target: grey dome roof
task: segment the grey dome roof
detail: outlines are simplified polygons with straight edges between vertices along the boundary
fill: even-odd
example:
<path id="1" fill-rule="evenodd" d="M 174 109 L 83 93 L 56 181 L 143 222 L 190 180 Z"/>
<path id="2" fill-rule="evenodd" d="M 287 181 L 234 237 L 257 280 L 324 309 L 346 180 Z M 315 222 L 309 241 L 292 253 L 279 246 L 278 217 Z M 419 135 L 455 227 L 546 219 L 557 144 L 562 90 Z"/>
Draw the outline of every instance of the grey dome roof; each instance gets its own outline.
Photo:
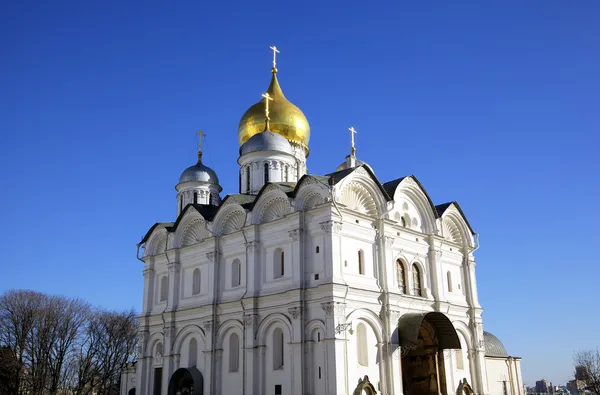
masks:
<path id="1" fill-rule="evenodd" d="M 495 336 L 493 334 L 484 331 L 485 352 L 486 356 L 503 357 L 510 357 L 501 341 Z"/>
<path id="2" fill-rule="evenodd" d="M 179 183 L 187 182 L 192 181 L 199 181 L 206 182 L 219 185 L 219 181 L 215 171 L 208 167 L 202 164 L 201 160 L 199 159 L 197 164 L 189 167 L 183 171 L 179 179 Z"/>
<path id="3" fill-rule="evenodd" d="M 347 162 L 348 161 L 345 161 L 339 165 L 336 169 L 336 173 L 338 171 L 344 170 L 349 168 Z M 365 164 L 370 167 L 369 165 L 362 161 L 357 159 L 355 159 L 355 167 L 358 167 L 364 164 Z"/>
<path id="4" fill-rule="evenodd" d="M 240 148 L 240 156 L 253 152 L 262 151 L 277 151 L 287 153 L 293 156 L 293 150 L 287 139 L 279 134 L 267 130 L 256 134 L 246 141 Z"/>

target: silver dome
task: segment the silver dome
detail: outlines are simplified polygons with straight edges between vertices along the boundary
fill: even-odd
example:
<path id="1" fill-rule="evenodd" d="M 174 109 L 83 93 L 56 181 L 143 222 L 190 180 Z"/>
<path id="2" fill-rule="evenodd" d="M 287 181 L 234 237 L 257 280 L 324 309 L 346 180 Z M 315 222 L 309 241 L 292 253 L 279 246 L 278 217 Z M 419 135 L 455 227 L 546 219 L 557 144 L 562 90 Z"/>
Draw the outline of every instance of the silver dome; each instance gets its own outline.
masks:
<path id="1" fill-rule="evenodd" d="M 336 172 L 350 168 L 347 161 L 345 161 L 339 165 L 336 169 Z M 366 163 L 360 160 L 356 159 L 355 162 L 355 166 L 353 167 L 358 167 Z M 367 165 L 368 167 L 368 164 Z"/>
<path id="2" fill-rule="evenodd" d="M 202 164 L 200 159 L 197 164 L 193 166 L 191 166 L 184 170 L 179 179 L 179 183 L 187 182 L 192 181 L 199 181 L 206 182 L 219 185 L 219 181 L 217 176 L 215 172 L 210 168 Z"/>
<path id="3" fill-rule="evenodd" d="M 509 357 L 507 351 L 502 343 L 497 337 L 490 333 L 484 331 L 485 354 L 486 356 L 503 357 Z"/>
<path id="4" fill-rule="evenodd" d="M 243 144 L 240 148 L 240 156 L 242 156 L 252 152 L 263 151 L 278 151 L 293 155 L 293 150 L 290 144 L 286 138 L 276 133 L 269 131 L 264 131 L 254 135 Z"/>

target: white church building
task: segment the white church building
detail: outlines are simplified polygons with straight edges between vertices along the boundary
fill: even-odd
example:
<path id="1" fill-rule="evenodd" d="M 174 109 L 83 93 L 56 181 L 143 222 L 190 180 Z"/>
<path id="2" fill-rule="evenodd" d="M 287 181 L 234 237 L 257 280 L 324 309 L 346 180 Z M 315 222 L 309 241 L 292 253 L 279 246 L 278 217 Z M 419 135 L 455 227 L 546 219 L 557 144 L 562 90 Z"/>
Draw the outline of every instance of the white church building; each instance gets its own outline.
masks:
<path id="1" fill-rule="evenodd" d="M 239 193 L 222 197 L 217 173 L 202 163 L 201 144 L 197 163 L 183 171 L 178 181 L 176 221 L 155 223 L 140 242 L 138 254 L 144 265 L 143 308 L 140 317 L 138 361 L 122 368 L 121 395 L 309 395 L 407 395 L 468 393 L 502 395 L 523 395 L 520 358 L 510 356 L 498 339 L 483 330 L 482 309 L 478 300 L 474 253 L 478 247 L 477 237 L 457 202 L 435 205 L 417 178 L 411 175 L 384 182 L 378 180 L 370 166 L 357 159 L 354 141 L 345 162 L 325 176 L 307 173 L 310 131 L 306 116 L 283 95 L 273 66 L 270 86 L 263 99 L 248 109 L 239 123 Z"/>

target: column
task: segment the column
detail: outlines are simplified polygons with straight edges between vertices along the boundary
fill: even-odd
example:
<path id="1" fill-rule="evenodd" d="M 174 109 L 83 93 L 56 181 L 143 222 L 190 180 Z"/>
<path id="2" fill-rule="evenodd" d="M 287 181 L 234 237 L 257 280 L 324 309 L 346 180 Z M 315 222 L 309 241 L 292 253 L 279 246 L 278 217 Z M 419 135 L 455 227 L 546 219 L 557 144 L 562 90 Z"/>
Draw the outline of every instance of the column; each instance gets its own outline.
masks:
<path id="1" fill-rule="evenodd" d="M 175 339 L 176 333 L 176 328 L 174 324 L 166 323 L 163 329 L 164 336 L 163 349 L 163 361 L 162 382 L 162 386 L 161 393 L 166 394 L 168 390 L 168 384 L 171 377 L 174 372 L 174 367 L 172 355 L 172 346 Z"/>
<path id="2" fill-rule="evenodd" d="M 208 349 L 204 352 L 205 360 L 204 389 L 205 393 L 216 393 L 214 387 L 213 388 L 214 382 L 213 377 L 215 366 L 213 365 L 214 361 L 214 357 L 212 349 L 213 335 L 213 319 L 208 319 L 210 320 L 205 320 L 202 324 L 205 334 L 205 345 Z"/>
<path id="3" fill-rule="evenodd" d="M 255 326 L 258 325 L 258 316 L 254 314 L 244 315 L 244 335 L 245 339 L 244 358 L 244 363 L 243 367 L 244 371 L 246 387 L 243 392 L 247 395 L 259 394 L 259 383 L 258 376 L 259 368 L 258 353 L 256 347 L 254 336 L 255 330 Z"/>
<path id="4" fill-rule="evenodd" d="M 342 222 L 331 220 L 320 223 L 321 229 L 327 236 L 323 239 L 325 240 L 323 247 L 324 258 L 325 278 L 336 283 L 343 283 L 343 263 L 341 234 L 342 226 Z"/>
<path id="5" fill-rule="evenodd" d="M 299 307 L 294 307 L 288 308 L 288 313 L 292 319 L 292 328 L 291 341 L 289 345 L 291 353 L 292 370 L 291 374 L 292 390 L 293 395 L 304 395 L 303 386 L 303 370 L 304 358 L 302 346 L 303 333 L 302 321 L 303 323 L 302 314 L 302 308 L 298 306 Z"/>
<path id="6" fill-rule="evenodd" d="M 144 291 L 143 310 L 141 315 L 148 314 L 151 312 L 153 304 L 154 298 L 154 288 L 155 278 L 154 265 L 150 264 L 143 270 L 144 282 Z"/>
<path id="7" fill-rule="evenodd" d="M 386 360 L 389 366 L 389 372 L 387 380 L 387 387 L 389 395 L 399 395 L 403 394 L 402 371 L 401 361 L 402 355 L 402 350 L 399 343 L 399 334 L 394 339 L 394 332 L 396 329 L 398 320 L 401 315 L 402 314 L 398 311 L 387 310 L 386 319 L 389 330 L 389 335 L 387 345 L 387 349 Z M 393 343 L 394 340 L 398 340 L 398 344 Z"/>
<path id="8" fill-rule="evenodd" d="M 137 335 L 138 337 L 138 363 L 136 367 L 136 393 L 144 394 L 148 392 L 148 358 L 143 356 L 148 353 L 146 349 L 147 342 L 149 335 L 149 331 L 140 328 Z"/>
<path id="9" fill-rule="evenodd" d="M 440 248 L 435 245 L 436 241 L 435 236 L 431 235 L 429 238 L 429 249 L 428 253 L 429 267 L 431 283 L 431 291 L 433 296 L 436 301 L 441 301 L 446 299 L 442 298 L 443 292 L 442 293 L 443 283 L 441 269 L 438 264 L 438 257 L 441 257 L 441 252 Z"/>
<path id="10" fill-rule="evenodd" d="M 350 328 L 345 321 L 345 303 L 335 302 L 320 303 L 325 313 L 325 318 L 326 328 L 325 339 L 327 371 L 326 394 L 331 395 L 344 394 L 348 393 L 348 385 L 347 350 L 346 330 Z"/>
<path id="11" fill-rule="evenodd" d="M 260 287 L 261 273 L 260 266 L 257 259 L 255 259 L 258 253 L 259 247 L 258 241 L 249 241 L 245 243 L 246 249 L 246 284 L 247 296 L 255 296 Z"/>
<path id="12" fill-rule="evenodd" d="M 181 265 L 176 259 L 175 261 L 168 263 L 169 283 L 169 292 L 167 300 L 167 306 L 166 311 L 171 311 L 176 310 L 179 302 L 180 269 Z"/>
<path id="13" fill-rule="evenodd" d="M 303 269 L 300 238 L 301 240 L 302 229 L 296 229 L 287 232 L 292 242 L 291 255 L 291 260 L 292 282 L 295 287 L 300 287 L 302 283 Z"/>

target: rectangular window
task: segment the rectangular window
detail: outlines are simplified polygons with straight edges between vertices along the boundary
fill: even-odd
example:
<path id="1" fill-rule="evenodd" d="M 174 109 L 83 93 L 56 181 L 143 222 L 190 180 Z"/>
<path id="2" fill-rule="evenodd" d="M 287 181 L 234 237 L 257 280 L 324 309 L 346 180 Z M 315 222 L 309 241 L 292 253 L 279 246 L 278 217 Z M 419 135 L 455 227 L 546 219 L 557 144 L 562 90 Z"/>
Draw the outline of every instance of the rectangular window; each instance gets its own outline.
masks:
<path id="1" fill-rule="evenodd" d="M 154 381 L 153 394 L 156 395 L 161 395 L 162 388 L 162 368 L 155 368 L 154 371 Z"/>
<path id="2" fill-rule="evenodd" d="M 275 385 L 275 395 L 282 395 L 282 385 Z"/>

